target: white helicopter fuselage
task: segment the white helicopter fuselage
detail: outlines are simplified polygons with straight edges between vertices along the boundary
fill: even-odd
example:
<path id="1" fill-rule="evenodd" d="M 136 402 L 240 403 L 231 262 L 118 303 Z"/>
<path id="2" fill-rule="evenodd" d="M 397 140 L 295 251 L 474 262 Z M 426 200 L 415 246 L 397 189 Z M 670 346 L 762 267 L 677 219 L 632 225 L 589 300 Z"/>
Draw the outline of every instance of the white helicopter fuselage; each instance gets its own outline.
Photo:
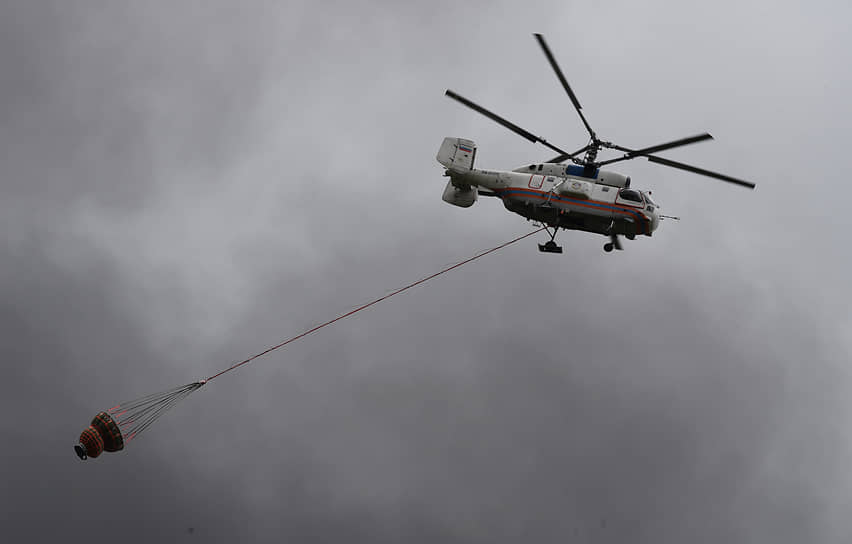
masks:
<path id="1" fill-rule="evenodd" d="M 630 188 L 630 178 L 617 173 L 598 170 L 587 172 L 582 166 L 546 163 L 538 163 L 508 171 L 487 170 L 473 168 L 477 148 L 473 141 L 460 138 L 445 138 L 436 158 L 446 169 L 445 175 L 450 178 L 444 191 L 443 200 L 456 206 L 469 207 L 475 203 L 479 195 L 499 197 L 508 210 L 555 229 L 581 230 L 610 236 L 624 235 L 631 239 L 637 235 L 651 236 L 659 225 L 660 218 L 657 205 L 650 198 L 650 193 Z"/>

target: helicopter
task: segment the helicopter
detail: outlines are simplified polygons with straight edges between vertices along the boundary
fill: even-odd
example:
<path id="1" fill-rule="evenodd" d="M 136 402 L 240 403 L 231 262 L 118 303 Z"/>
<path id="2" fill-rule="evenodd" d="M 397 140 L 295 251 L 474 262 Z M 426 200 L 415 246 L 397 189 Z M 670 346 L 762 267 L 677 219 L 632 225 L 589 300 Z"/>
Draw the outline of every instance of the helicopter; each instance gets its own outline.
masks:
<path id="1" fill-rule="evenodd" d="M 660 206 L 652 199 L 651 191 L 632 189 L 630 177 L 600 168 L 606 165 L 641 157 L 655 163 L 710 177 L 751 189 L 757 187 L 754 183 L 657 156 L 653 153 L 712 139 L 708 132 L 640 149 L 627 148 L 599 138 L 583 114 L 581 106 L 542 35 L 534 34 L 548 61 L 571 101 L 590 137 L 586 145 L 571 154 L 449 89 L 446 95 L 534 143 L 540 143 L 559 154 L 545 163 L 535 163 L 508 171 L 478 169 L 474 167 L 477 147 L 474 141 L 463 138 L 446 137 L 443 141 L 435 158 L 445 169 L 444 176 L 449 177 L 442 198 L 446 203 L 465 208 L 472 206 L 480 195 L 499 198 L 507 209 L 543 226 L 551 240 L 539 245 L 539 251 L 547 253 L 562 253 L 562 247 L 554 242 L 559 229 L 583 231 L 608 236 L 610 241 L 602 248 L 607 252 L 624 249 L 619 236 L 632 240 L 639 235 L 651 236 L 663 219 L 680 219 L 660 214 Z M 605 160 L 597 160 L 600 149 L 610 149 L 622 152 L 622 156 Z M 572 164 L 562 164 L 569 160 Z"/>

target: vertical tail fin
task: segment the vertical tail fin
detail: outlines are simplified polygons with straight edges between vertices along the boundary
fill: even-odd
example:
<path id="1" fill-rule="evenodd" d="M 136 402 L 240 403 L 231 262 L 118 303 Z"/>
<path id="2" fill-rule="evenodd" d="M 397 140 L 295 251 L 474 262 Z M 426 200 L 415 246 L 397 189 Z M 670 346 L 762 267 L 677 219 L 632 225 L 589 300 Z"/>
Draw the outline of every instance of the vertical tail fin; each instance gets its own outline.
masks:
<path id="1" fill-rule="evenodd" d="M 460 138 L 447 137 L 443 141 L 436 157 L 437 161 L 453 172 L 462 173 L 468 172 L 473 168 L 476 154 L 476 144 L 471 140 Z"/>

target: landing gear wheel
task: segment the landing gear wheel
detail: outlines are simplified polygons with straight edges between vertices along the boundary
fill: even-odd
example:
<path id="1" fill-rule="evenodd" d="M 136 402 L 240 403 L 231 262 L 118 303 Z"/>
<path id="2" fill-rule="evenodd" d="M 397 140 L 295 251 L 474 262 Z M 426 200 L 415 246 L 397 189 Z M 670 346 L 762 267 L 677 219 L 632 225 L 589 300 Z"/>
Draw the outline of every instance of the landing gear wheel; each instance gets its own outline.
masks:
<path id="1" fill-rule="evenodd" d="M 610 252 L 614 249 L 618 250 L 622 250 L 622 246 L 619 239 L 617 235 L 610 233 L 610 242 L 604 245 L 604 249 L 606 252 Z"/>

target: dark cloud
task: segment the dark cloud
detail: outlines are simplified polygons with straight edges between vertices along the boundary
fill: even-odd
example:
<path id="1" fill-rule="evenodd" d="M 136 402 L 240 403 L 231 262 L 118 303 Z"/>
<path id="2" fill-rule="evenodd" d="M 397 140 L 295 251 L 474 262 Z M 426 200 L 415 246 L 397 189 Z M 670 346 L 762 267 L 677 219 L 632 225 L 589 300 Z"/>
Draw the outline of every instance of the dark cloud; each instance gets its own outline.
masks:
<path id="1" fill-rule="evenodd" d="M 843 416 L 848 409 L 848 260 L 839 249 L 845 229 L 842 139 L 849 79 L 837 72 L 844 49 L 843 6 L 817 12 L 783 4 L 769 14 L 757 3 L 723 9 L 619 6 L 583 13 L 561 5 L 438 4 L 404 8 L 394 4 L 206 3 L 160 4 L 11 2 L 0 8 L 0 323 L 6 375 L 0 386 L 6 452 L 0 518 L 6 537 L 20 542 L 120 538 L 124 541 L 325 541 L 832 542 L 848 540 L 850 486 L 843 469 L 851 447 Z M 93 413 L 122 400 L 201 378 L 355 306 L 522 232 L 525 224 L 490 200 L 463 211 L 440 203 L 441 172 L 433 157 L 442 136 L 454 134 L 478 140 L 482 165 L 510 168 L 546 155 L 440 96 L 449 86 L 557 142 L 583 141 L 582 129 L 529 34 L 544 31 L 598 131 L 625 145 L 644 145 L 708 129 L 720 139 L 711 146 L 679 150 L 676 158 L 759 181 L 754 194 L 639 162 L 623 168 L 682 220 L 616 256 L 603 254 L 596 238 L 564 235 L 564 258 L 540 257 L 529 240 L 410 291 L 211 383 L 185 401 L 124 452 L 80 464 L 70 446 Z M 804 197 L 812 192 L 842 195 L 826 203 Z"/>

